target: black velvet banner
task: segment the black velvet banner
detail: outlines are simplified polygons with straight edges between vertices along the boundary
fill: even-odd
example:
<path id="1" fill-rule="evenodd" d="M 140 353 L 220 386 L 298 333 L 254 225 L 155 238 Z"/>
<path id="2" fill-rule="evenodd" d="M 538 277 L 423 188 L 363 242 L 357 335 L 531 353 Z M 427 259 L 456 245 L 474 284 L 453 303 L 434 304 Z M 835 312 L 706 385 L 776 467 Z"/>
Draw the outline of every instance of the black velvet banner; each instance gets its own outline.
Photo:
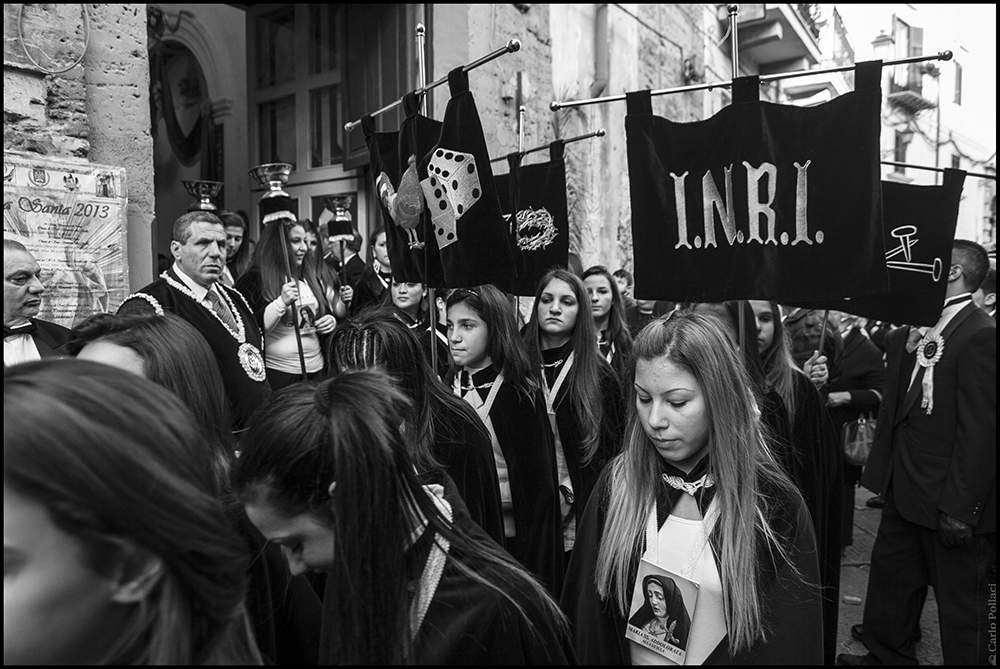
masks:
<path id="1" fill-rule="evenodd" d="M 773 299 L 783 303 L 884 293 L 889 289 L 884 260 L 879 155 L 881 61 L 856 66 L 856 90 L 821 105 L 804 108 L 758 101 L 759 81 L 754 77 L 735 80 L 733 104 L 703 122 L 679 123 L 652 115 L 649 91 L 628 94 L 627 143 L 632 212 L 635 292 L 651 299 L 685 302 L 739 299 Z"/>
<path id="2" fill-rule="evenodd" d="M 515 259 L 518 269 L 518 278 L 500 287 L 507 292 L 521 296 L 534 296 L 538 280 L 550 269 L 557 266 L 567 266 L 569 246 L 569 228 L 565 173 L 565 163 L 563 157 L 564 141 L 555 141 L 550 146 L 550 162 L 517 167 L 516 155 L 510 173 L 495 178 L 501 209 L 510 224 L 514 214 L 517 249 Z"/>
<path id="3" fill-rule="evenodd" d="M 884 239 L 886 248 L 885 258 L 891 289 L 883 295 L 858 297 L 847 300 L 796 302 L 794 306 L 803 306 L 813 309 L 832 309 L 890 323 L 920 326 L 935 326 L 943 309 L 952 247 L 965 175 L 963 170 L 946 169 L 942 186 L 922 186 L 882 181 Z"/>
<path id="4" fill-rule="evenodd" d="M 440 137 L 441 122 L 419 115 L 417 97 L 411 93 L 404 97 L 403 104 L 406 116 L 398 132 L 375 132 L 370 116 L 363 117 L 362 122 L 376 184 L 393 277 L 400 282 L 424 283 L 430 281 L 440 281 L 441 267 L 427 267 L 425 204 L 417 173 L 417 164 L 421 157 L 432 150 Z"/>
<path id="5" fill-rule="evenodd" d="M 449 72 L 450 99 L 446 109 L 437 146 L 419 162 L 419 172 L 429 218 L 428 236 L 435 246 L 428 245 L 428 251 L 437 250 L 443 275 L 439 282 L 430 282 L 433 287 L 456 288 L 508 281 L 516 275 L 509 227 L 501 213 L 487 146 L 475 101 L 469 88 L 468 73 L 461 67 Z"/>
<path id="6" fill-rule="evenodd" d="M 463 68 L 457 68 L 449 74 L 450 99 L 442 123 L 417 114 L 417 97 L 410 93 L 403 100 L 406 117 L 398 133 L 375 133 L 368 117 L 362 119 L 382 209 L 393 276 L 398 281 L 423 282 L 434 288 L 456 288 L 511 280 L 516 275 L 509 229 L 501 213 L 485 139 L 477 109 Z"/>

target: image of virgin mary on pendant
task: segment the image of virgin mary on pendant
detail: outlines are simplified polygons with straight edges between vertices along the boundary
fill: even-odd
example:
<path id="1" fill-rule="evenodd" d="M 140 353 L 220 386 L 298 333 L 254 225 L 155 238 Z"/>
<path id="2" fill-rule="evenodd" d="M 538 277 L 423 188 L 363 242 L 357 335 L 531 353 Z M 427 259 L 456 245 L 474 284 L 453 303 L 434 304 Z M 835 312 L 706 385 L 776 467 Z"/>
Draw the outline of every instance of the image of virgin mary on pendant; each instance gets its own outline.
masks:
<path id="1" fill-rule="evenodd" d="M 262 354 L 256 347 L 249 343 L 243 343 L 239 348 L 238 355 L 240 363 L 250 379 L 257 382 L 263 382 L 266 377 L 266 373 L 264 361 Z"/>

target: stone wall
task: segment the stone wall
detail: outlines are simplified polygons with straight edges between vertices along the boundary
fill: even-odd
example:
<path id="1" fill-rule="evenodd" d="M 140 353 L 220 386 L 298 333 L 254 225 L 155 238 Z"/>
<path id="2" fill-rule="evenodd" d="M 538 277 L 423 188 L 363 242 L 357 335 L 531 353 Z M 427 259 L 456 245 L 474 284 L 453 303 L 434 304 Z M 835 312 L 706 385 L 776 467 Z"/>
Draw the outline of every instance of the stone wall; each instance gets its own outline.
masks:
<path id="1" fill-rule="evenodd" d="M 152 141 L 149 130 L 148 59 L 146 48 L 146 4 L 86 4 L 86 18 L 81 4 L 50 4 L 34 5 L 4 4 L 4 149 L 34 152 L 45 155 L 81 158 L 96 163 L 125 167 L 128 185 L 128 248 L 130 288 L 135 289 L 152 280 L 154 265 L 152 238 L 154 189 Z M 65 72 L 48 74 L 71 66 L 82 54 L 82 62 Z"/>
<path id="2" fill-rule="evenodd" d="M 85 107 L 84 67 L 77 66 L 62 74 L 46 75 L 42 68 L 49 70 L 64 69 L 78 58 L 84 47 L 84 25 L 81 7 L 77 4 L 56 4 L 38 5 L 4 4 L 4 148 L 65 157 L 87 158 L 89 153 L 89 124 Z"/>

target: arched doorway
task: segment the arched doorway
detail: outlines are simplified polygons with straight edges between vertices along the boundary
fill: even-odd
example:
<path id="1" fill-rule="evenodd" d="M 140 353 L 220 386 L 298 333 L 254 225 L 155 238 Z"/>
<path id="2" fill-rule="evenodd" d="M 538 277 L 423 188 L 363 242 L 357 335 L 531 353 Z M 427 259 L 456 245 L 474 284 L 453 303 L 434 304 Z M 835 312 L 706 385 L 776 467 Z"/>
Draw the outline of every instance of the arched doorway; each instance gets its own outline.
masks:
<path id="1" fill-rule="evenodd" d="M 184 180 L 220 180 L 219 159 L 220 148 L 213 121 L 207 81 L 199 61 L 192 51 L 179 42 L 163 42 L 150 55 L 151 107 L 151 129 L 154 145 L 154 178 L 160 252 L 166 254 L 173 221 L 185 212 L 193 200 L 183 185 Z M 224 191 L 217 204 L 224 204 Z"/>

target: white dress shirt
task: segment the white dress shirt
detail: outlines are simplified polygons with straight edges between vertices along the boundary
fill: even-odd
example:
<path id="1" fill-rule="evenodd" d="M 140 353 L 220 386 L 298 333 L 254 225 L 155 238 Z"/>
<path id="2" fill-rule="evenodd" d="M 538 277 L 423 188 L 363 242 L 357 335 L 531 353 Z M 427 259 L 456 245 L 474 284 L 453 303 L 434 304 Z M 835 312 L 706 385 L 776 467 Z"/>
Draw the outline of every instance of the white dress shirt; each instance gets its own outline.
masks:
<path id="1" fill-rule="evenodd" d="M 173 267 L 174 272 L 184 285 L 191 290 L 193 294 L 197 297 L 199 302 L 208 307 L 209 309 L 215 311 L 211 302 L 207 301 L 206 297 L 210 289 L 200 285 L 184 272 L 176 262 Z M 221 291 L 213 284 L 210 290 L 215 290 L 217 294 Z M 223 299 L 220 294 L 220 300 Z"/>
<path id="2" fill-rule="evenodd" d="M 4 338 L 4 363 L 5 367 L 9 367 L 18 364 L 39 360 L 41 357 L 33 338 L 30 334 L 15 334 Z"/>

